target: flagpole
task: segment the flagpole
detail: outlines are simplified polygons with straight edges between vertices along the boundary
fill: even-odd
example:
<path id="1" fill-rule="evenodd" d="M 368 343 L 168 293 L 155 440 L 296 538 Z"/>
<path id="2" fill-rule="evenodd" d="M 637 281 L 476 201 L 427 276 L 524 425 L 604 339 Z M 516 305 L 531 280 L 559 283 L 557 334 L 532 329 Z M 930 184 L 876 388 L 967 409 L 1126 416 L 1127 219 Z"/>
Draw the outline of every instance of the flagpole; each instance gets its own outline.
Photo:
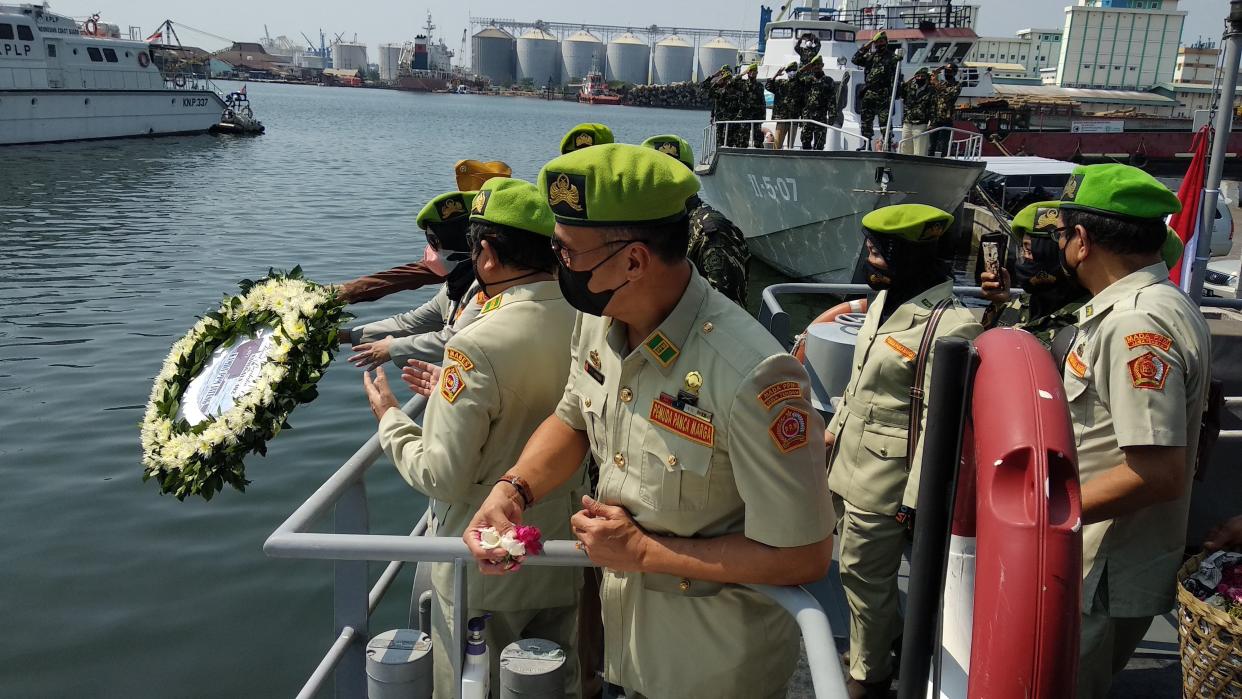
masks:
<path id="1" fill-rule="evenodd" d="M 1231 0 L 1229 14 L 1226 20 L 1226 29 L 1222 40 L 1224 51 L 1221 67 L 1223 71 L 1215 121 L 1211 155 L 1198 226 L 1198 235 L 1189 293 L 1197 302 L 1201 299 L 1203 283 L 1210 254 L 1210 247 L 1227 149 L 1234 113 L 1235 91 L 1240 55 L 1242 51 L 1242 0 Z"/>

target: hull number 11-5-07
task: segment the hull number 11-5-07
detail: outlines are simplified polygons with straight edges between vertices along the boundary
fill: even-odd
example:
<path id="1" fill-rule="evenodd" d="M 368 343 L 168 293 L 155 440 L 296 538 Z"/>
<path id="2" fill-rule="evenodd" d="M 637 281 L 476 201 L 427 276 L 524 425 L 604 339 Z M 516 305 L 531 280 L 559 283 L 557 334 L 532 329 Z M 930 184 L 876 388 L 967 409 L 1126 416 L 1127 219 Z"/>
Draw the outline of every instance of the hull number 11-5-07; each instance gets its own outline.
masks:
<path id="1" fill-rule="evenodd" d="M 775 201 L 798 201 L 798 191 L 796 179 L 792 177 L 785 177 L 757 176 L 749 173 L 747 176 L 756 197 L 763 198 L 769 198 Z"/>

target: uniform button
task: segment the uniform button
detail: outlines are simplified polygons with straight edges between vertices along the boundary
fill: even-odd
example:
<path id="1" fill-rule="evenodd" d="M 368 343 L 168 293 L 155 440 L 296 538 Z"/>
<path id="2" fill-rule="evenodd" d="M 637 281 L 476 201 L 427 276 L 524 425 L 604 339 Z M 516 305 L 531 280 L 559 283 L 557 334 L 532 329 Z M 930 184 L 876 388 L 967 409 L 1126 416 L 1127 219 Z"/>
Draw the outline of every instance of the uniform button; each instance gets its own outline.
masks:
<path id="1" fill-rule="evenodd" d="M 678 459 L 676 455 L 669 455 L 667 458 L 667 470 L 671 472 L 676 467 L 678 463 Z"/>
<path id="2" fill-rule="evenodd" d="M 592 402 L 590 398 L 586 398 L 584 402 L 585 406 L 585 407 L 590 408 L 592 404 Z"/>
<path id="3" fill-rule="evenodd" d="M 862 369 L 862 365 L 863 364 L 859 363 L 855 365 L 855 369 L 858 370 Z"/>
<path id="4" fill-rule="evenodd" d="M 679 582 L 679 589 L 683 592 L 687 592 L 690 587 L 690 581 L 686 578 L 682 578 Z"/>
<path id="5" fill-rule="evenodd" d="M 706 334 L 711 333 L 714 329 L 714 324 L 709 321 L 702 324 L 702 332 Z"/>
<path id="6" fill-rule="evenodd" d="M 614 464 L 619 468 L 624 469 L 625 465 L 625 459 L 623 455 L 618 451 L 613 458 Z"/>
<path id="7" fill-rule="evenodd" d="M 883 456 L 887 456 L 888 452 L 887 448 L 883 446 L 880 450 L 881 455 Z"/>
<path id="8" fill-rule="evenodd" d="M 633 393 L 631 389 L 627 387 L 621 389 L 620 393 L 620 397 L 623 402 L 627 403 L 632 401 L 633 397 Z"/>

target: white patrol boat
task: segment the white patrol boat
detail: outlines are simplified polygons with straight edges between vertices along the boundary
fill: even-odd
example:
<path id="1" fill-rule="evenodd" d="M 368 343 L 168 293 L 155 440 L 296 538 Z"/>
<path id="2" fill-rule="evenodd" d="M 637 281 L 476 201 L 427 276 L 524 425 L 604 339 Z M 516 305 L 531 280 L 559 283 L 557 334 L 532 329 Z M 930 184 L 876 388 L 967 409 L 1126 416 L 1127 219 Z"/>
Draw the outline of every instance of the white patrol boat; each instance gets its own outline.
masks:
<path id="1" fill-rule="evenodd" d="M 781 150 L 768 143 L 763 147 L 735 148 L 717 142 L 717 127 L 752 129 L 754 121 L 719 121 L 705 130 L 703 158 L 696 170 L 701 177 L 705 199 L 720 209 L 745 232 L 752 253 L 789 277 L 832 283 L 852 281 L 861 244 L 860 221 L 863 215 L 883 205 L 920 202 L 953 212 L 984 171 L 981 135 L 945 127 L 928 131 L 929 136 L 948 133 L 947 153 L 923 156 L 887 152 L 883 130 L 875 127 L 876 141 L 869 144 L 858 128 L 864 72 L 850 62 L 858 48 L 881 30 L 902 50 L 899 79 L 910 79 L 919 68 L 933 69 L 948 62 L 960 63 L 978 38 L 972 28 L 977 6 L 909 1 L 865 8 L 846 1 L 842 9 L 820 9 L 819 1 L 794 11 L 792 17 L 769 22 L 763 29 L 766 43 L 758 79 L 772 79 L 789 63 L 798 61 L 797 42 L 808 33 L 818 37 L 826 73 L 840 85 L 838 120 L 830 124 L 801 119 L 784 120 L 793 132 L 814 124 L 828 128 L 825 150 L 803 150 L 797 137 Z M 990 75 L 962 67 L 958 70 L 964 96 L 992 94 Z M 903 142 L 901 100 L 893 100 L 889 139 L 897 152 Z M 766 131 L 776 131 L 770 112 L 761 126 Z"/>
<path id="2" fill-rule="evenodd" d="M 24 144 L 184 133 L 205 133 L 219 121 L 226 104 L 210 85 L 183 75 L 165 76 L 156 65 L 147 41 L 121 38 L 116 26 L 101 24 L 96 17 L 79 24 L 72 18 L 51 12 L 47 5 L 0 5 L 0 145 Z"/>

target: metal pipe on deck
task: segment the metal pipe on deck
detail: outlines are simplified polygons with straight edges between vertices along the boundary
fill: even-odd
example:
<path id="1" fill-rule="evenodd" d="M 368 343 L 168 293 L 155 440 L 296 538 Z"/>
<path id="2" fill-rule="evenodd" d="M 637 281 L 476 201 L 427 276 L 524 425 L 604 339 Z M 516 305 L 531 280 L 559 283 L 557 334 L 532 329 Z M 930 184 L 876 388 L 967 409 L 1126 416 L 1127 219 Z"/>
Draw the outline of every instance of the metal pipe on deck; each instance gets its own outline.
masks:
<path id="1" fill-rule="evenodd" d="M 1223 50 L 1221 89 L 1219 94 L 1208 174 L 1205 182 L 1197 245 L 1190 287 L 1192 298 L 1201 299 L 1206 268 L 1210 255 L 1210 247 L 1221 183 L 1234 112 L 1235 90 L 1242 46 L 1242 0 L 1231 0 L 1229 14 L 1226 20 L 1226 30 L 1222 38 Z"/>

